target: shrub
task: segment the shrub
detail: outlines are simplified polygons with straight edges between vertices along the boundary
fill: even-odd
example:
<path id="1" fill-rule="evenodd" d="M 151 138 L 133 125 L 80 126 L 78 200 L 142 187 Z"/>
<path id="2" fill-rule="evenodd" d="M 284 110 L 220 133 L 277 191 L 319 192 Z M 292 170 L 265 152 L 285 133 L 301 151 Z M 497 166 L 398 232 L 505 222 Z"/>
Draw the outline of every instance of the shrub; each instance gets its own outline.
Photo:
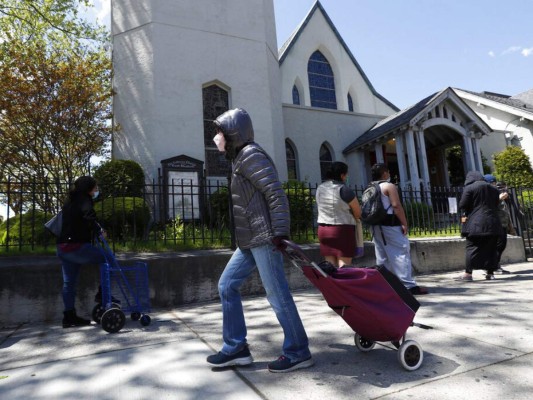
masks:
<path id="1" fill-rule="evenodd" d="M 143 237 L 151 220 L 150 209 L 142 199 L 138 197 L 112 197 L 96 203 L 94 207 L 100 222 L 111 238 L 116 239 L 124 239 L 132 237 Z"/>
<path id="2" fill-rule="evenodd" d="M 128 160 L 113 160 L 104 163 L 97 168 L 94 173 L 94 177 L 98 182 L 100 193 L 100 198 L 104 199 L 110 197 L 116 196 L 135 197 L 142 197 L 145 179 L 142 167 L 134 161 Z"/>
<path id="3" fill-rule="evenodd" d="M 51 214 L 45 214 L 43 211 L 31 210 L 23 214 L 12 217 L 0 224 L 0 245 L 4 245 L 8 244 L 12 246 L 20 244 L 43 244 L 47 242 L 55 242 L 55 238 L 44 228 L 44 223 L 49 220 L 52 216 Z M 8 223 L 9 225 L 9 243 L 5 243 L 8 239 L 7 234 Z"/>
<path id="4" fill-rule="evenodd" d="M 529 158 L 522 148 L 515 146 L 510 146 L 494 156 L 495 174 L 498 180 L 506 182 L 509 187 L 517 187 L 522 186 L 529 187 L 533 187 L 533 170 Z"/>
<path id="5" fill-rule="evenodd" d="M 311 192 L 311 191 L 306 182 L 293 181 L 291 180 L 283 183 L 283 188 L 287 195 L 290 209 L 291 229 L 291 235 L 307 230 L 313 226 L 314 222 L 314 211 L 315 199 Z"/>
<path id="6" fill-rule="evenodd" d="M 229 191 L 227 187 L 220 187 L 216 192 L 212 193 L 209 197 L 209 202 L 207 211 L 206 215 L 208 216 L 209 220 L 208 219 L 210 227 L 223 228 L 229 228 L 230 224 L 229 197 Z"/>

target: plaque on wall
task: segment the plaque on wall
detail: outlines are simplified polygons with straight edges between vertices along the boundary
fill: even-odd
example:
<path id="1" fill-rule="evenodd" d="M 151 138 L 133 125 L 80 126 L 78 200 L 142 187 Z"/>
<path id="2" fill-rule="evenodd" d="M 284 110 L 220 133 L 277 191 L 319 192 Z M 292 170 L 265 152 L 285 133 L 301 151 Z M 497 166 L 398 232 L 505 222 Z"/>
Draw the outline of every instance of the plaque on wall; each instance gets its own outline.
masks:
<path id="1" fill-rule="evenodd" d="M 163 167 L 164 190 L 163 201 L 165 206 L 167 218 L 172 219 L 178 217 L 185 221 L 201 218 L 202 203 L 203 162 L 185 155 L 175 157 L 160 161 Z"/>

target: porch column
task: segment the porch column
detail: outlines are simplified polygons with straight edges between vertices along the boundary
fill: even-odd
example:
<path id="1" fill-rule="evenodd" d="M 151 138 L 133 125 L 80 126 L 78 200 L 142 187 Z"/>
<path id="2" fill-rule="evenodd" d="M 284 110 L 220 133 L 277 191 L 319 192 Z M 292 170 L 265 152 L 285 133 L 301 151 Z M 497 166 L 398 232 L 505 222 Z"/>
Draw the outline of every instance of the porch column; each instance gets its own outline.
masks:
<path id="1" fill-rule="evenodd" d="M 374 146 L 374 148 L 376 156 L 376 162 L 379 163 L 384 163 L 384 161 L 383 148 L 381 143 L 376 143 Z"/>
<path id="2" fill-rule="evenodd" d="M 359 154 L 359 175 L 361 179 L 360 181 L 362 186 L 365 187 L 368 185 L 368 180 L 367 159 L 368 157 L 366 151 L 360 151 Z"/>
<path id="3" fill-rule="evenodd" d="M 416 149 L 414 139 L 414 133 L 412 129 L 409 129 L 406 133 L 407 154 L 408 154 L 409 167 L 410 179 L 412 188 L 417 191 L 420 190 L 420 182 L 418 170 Z"/>
<path id="4" fill-rule="evenodd" d="M 471 138 L 468 135 L 463 137 L 464 150 L 465 156 L 466 168 L 466 172 L 476 170 Z"/>
<path id="5" fill-rule="evenodd" d="M 446 149 L 442 148 L 439 152 L 440 154 L 440 158 L 442 166 L 443 164 L 444 182 L 445 182 L 444 186 L 449 187 L 450 185 L 450 181 L 448 169 L 448 161 L 446 157 Z"/>
<path id="6" fill-rule="evenodd" d="M 477 163 L 477 170 L 483 173 L 483 166 L 479 144 L 479 139 L 475 138 L 470 139 L 472 140 L 473 149 L 475 158 Z"/>
<path id="7" fill-rule="evenodd" d="M 405 160 L 405 153 L 406 155 L 405 146 L 404 135 L 405 134 L 401 133 L 395 136 L 396 149 L 399 172 L 400 178 L 400 186 L 403 190 L 407 186 L 408 178 L 407 168 Z"/>
<path id="8" fill-rule="evenodd" d="M 422 175 L 422 179 L 423 185 L 425 190 L 429 190 L 430 186 L 430 178 L 427 159 L 427 155 L 425 146 L 425 142 L 424 131 L 421 129 L 416 132 L 417 137 L 418 149 L 417 154 L 419 155 L 421 163 L 420 162 L 420 167 Z"/>

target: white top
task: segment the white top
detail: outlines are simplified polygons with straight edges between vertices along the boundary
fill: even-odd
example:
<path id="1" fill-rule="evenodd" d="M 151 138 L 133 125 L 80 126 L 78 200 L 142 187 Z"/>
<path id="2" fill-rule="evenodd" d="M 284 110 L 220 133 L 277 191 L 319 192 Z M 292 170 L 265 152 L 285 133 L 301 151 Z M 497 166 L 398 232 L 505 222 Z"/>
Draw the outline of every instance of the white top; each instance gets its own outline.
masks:
<path id="1" fill-rule="evenodd" d="M 389 182 L 382 182 L 378 185 L 380 186 L 381 194 L 381 199 L 384 207 L 387 211 L 387 214 L 394 214 L 394 211 L 392 207 L 391 208 L 391 203 L 389 198 L 388 196 L 383 194 L 383 185 Z"/>

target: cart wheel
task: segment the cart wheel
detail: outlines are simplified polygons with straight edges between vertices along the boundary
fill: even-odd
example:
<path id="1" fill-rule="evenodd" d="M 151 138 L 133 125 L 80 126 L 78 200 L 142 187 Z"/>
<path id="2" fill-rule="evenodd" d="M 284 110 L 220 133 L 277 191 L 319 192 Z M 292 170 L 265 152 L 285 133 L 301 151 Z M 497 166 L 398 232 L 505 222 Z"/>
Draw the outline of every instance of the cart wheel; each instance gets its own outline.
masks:
<path id="1" fill-rule="evenodd" d="M 140 318 L 140 322 L 142 326 L 146 326 L 150 325 L 151 321 L 151 320 L 150 316 L 145 314 Z"/>
<path id="2" fill-rule="evenodd" d="M 355 333 L 354 340 L 356 346 L 359 351 L 363 352 L 367 352 L 372 350 L 375 346 L 375 342 L 362 337 L 357 333 Z"/>
<path id="3" fill-rule="evenodd" d="M 102 316 L 105 310 L 104 309 L 101 303 L 97 303 L 94 307 L 92 311 L 92 317 L 93 321 L 99 324 L 100 324 Z"/>
<path id="4" fill-rule="evenodd" d="M 423 361 L 423 351 L 420 345 L 416 341 L 408 340 L 402 343 L 398 351 L 398 359 L 403 368 L 409 371 L 413 371 L 419 368 Z"/>
<path id="5" fill-rule="evenodd" d="M 102 316 L 101 321 L 102 328 L 106 331 L 110 333 L 115 333 L 119 331 L 123 328 L 126 319 L 123 310 L 112 308 L 105 311 Z"/>
<path id="6" fill-rule="evenodd" d="M 134 321 L 138 321 L 141 317 L 141 313 L 139 312 L 132 312 L 131 315 L 131 320 Z"/>

